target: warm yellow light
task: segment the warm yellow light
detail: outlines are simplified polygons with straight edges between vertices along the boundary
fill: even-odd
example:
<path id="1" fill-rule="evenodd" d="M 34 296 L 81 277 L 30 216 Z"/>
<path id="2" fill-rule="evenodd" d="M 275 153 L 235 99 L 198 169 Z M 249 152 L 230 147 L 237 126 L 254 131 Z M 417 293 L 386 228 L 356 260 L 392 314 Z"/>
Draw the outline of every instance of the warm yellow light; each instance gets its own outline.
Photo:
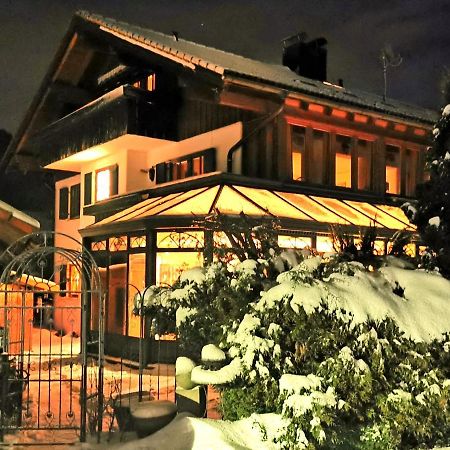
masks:
<path id="1" fill-rule="evenodd" d="M 386 191 L 387 193 L 398 194 L 400 193 L 400 186 L 399 167 L 391 166 L 387 165 L 386 168 Z"/>
<path id="2" fill-rule="evenodd" d="M 97 172 L 96 177 L 96 200 L 99 201 L 109 198 L 110 194 L 110 170 L 108 169 Z"/>
<path id="3" fill-rule="evenodd" d="M 336 153 L 336 172 L 335 174 L 336 178 L 335 182 L 336 186 L 351 187 L 351 155 L 339 153 Z"/>
<path id="4" fill-rule="evenodd" d="M 293 179 L 296 180 L 301 180 L 302 178 L 302 153 L 300 152 L 292 152 L 292 161 Z"/>

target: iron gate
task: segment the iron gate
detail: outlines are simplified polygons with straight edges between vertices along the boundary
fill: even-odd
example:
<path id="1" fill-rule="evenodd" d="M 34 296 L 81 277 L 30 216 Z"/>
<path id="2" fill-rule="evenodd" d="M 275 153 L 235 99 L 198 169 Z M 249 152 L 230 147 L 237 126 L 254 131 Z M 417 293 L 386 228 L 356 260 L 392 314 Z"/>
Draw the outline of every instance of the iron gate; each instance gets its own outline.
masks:
<path id="1" fill-rule="evenodd" d="M 77 241 L 70 237 L 52 232 L 37 232 L 21 238 L 6 250 L 0 260 L 4 268 L 0 281 L 0 345 L 2 351 L 0 365 L 0 444 L 37 444 L 30 435 L 39 436 L 39 443 L 46 445 L 72 442 L 85 440 L 87 431 L 100 433 L 102 429 L 104 407 L 103 403 L 104 331 L 104 300 L 98 268 L 90 253 Z M 75 249 L 54 246 L 55 238 L 62 239 Z M 90 313 L 91 305 L 99 309 L 94 315 Z M 91 324 L 91 317 L 96 317 L 97 324 Z"/>

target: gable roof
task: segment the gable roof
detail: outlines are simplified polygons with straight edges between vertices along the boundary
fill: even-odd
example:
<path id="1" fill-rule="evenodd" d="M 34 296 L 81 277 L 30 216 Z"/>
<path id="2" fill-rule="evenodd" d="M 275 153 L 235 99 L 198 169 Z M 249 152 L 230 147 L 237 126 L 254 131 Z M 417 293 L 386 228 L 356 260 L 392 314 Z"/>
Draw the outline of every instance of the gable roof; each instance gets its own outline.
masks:
<path id="1" fill-rule="evenodd" d="M 175 40 L 173 36 L 168 35 L 145 28 L 80 10 L 74 17 L 55 57 L 18 130 L 0 161 L 0 172 L 7 167 L 14 153 L 20 152 L 21 145 L 25 141 L 36 113 L 44 99 L 59 67 L 64 61 L 66 52 L 70 45 L 75 33 L 86 31 L 84 26 L 97 29 L 129 44 L 139 46 L 149 51 L 189 67 L 194 70 L 197 68 L 211 72 L 222 78 L 238 78 L 275 87 L 292 92 L 326 100 L 378 113 L 385 114 L 424 125 L 432 125 L 439 119 L 437 112 L 390 99 L 386 101 L 380 96 L 356 90 L 351 90 L 323 82 L 299 76 L 284 66 L 262 62 L 182 39 Z"/>
<path id="2" fill-rule="evenodd" d="M 236 76 L 271 84 L 293 91 L 365 108 L 403 118 L 433 124 L 438 118 L 437 112 L 391 99 L 384 101 L 382 96 L 356 90 L 352 90 L 300 76 L 284 66 L 262 62 L 214 48 L 171 36 L 145 28 L 95 14 L 84 11 L 79 11 L 78 15 L 88 21 L 96 24 L 104 31 L 136 44 L 143 45 L 160 53 L 174 57 L 188 65 L 198 66 L 224 76 Z"/>

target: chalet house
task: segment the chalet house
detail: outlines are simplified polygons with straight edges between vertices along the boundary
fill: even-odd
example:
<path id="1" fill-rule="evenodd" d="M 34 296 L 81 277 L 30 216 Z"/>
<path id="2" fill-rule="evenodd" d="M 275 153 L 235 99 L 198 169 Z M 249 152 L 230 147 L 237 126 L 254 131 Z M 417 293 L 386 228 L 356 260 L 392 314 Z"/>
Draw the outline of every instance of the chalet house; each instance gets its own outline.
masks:
<path id="1" fill-rule="evenodd" d="M 194 224 L 217 209 L 221 214 L 277 217 L 281 225 L 279 245 L 294 248 L 311 247 L 321 251 L 331 251 L 330 224 L 340 224 L 344 230 L 357 236 L 361 228 L 375 224 L 378 231 L 377 249 L 384 253 L 388 239 L 397 230 L 414 231 L 396 201 L 414 196 L 416 184 L 424 180 L 424 155 L 437 114 L 427 110 L 326 82 L 326 42 L 323 38 L 306 43 L 302 36 L 286 42 L 282 65 L 267 64 L 143 28 L 81 11 L 75 17 L 21 126 L 0 163 L 0 167 L 13 162 L 22 167 L 37 166 L 67 174 L 56 186 L 55 231 L 77 238 L 92 252 L 101 271 L 107 292 L 106 313 L 107 352 L 114 353 L 126 339 L 139 337 L 139 321 L 132 313 L 135 292 L 153 283 L 172 283 L 183 269 L 203 263 L 204 256 L 198 245 L 215 238 Z M 72 267 L 64 267 L 60 277 L 76 292 L 79 280 Z M 54 300 L 69 305 L 80 301 L 75 293 Z M 55 244 L 59 246 L 75 245 L 61 234 Z M 95 308 L 92 308 L 92 325 L 95 329 Z"/>

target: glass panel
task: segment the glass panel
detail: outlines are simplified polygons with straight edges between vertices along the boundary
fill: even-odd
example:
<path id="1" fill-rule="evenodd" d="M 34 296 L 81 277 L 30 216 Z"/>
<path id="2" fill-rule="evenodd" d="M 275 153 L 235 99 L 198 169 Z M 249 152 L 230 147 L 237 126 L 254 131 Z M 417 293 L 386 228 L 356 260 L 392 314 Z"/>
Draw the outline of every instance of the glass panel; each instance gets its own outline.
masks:
<path id="1" fill-rule="evenodd" d="M 101 225 L 118 221 L 125 221 L 131 219 L 137 215 L 147 210 L 162 199 L 162 197 L 157 197 L 155 198 L 147 199 L 127 209 L 102 220 L 95 225 Z M 172 194 L 164 198 L 166 200 L 180 194 Z"/>
<path id="2" fill-rule="evenodd" d="M 342 224 L 349 224 L 349 222 L 308 197 L 306 195 L 280 192 L 277 192 L 277 194 L 284 198 L 299 208 L 307 214 L 311 216 L 315 220 L 322 222 Z"/>
<path id="3" fill-rule="evenodd" d="M 260 216 L 266 213 L 263 209 L 258 207 L 227 186 L 224 186 L 222 191 L 215 205 L 215 206 L 221 213 L 226 214 L 233 214 L 237 215 L 242 212 L 247 215 L 255 215 Z"/>
<path id="4" fill-rule="evenodd" d="M 406 149 L 405 166 L 406 164 L 405 170 L 406 178 L 405 189 L 405 194 L 408 196 L 414 196 L 416 188 L 417 180 L 418 156 L 418 152 L 410 149 Z"/>
<path id="5" fill-rule="evenodd" d="M 221 232 L 215 232 L 213 233 L 213 237 L 214 247 L 222 248 L 227 247 L 231 247 L 231 244 L 228 238 L 225 233 L 220 231 Z"/>
<path id="6" fill-rule="evenodd" d="M 351 187 L 351 139 L 346 136 L 337 135 L 336 138 L 335 168 L 335 182 L 336 186 L 347 187 Z"/>
<path id="7" fill-rule="evenodd" d="M 111 237 L 109 240 L 109 250 L 112 251 L 122 251 L 127 250 L 127 236 L 122 236 L 118 237 Z"/>
<path id="8" fill-rule="evenodd" d="M 193 171 L 192 175 L 194 176 L 199 175 L 203 173 L 203 157 L 201 156 L 197 156 L 199 157 L 194 158 L 192 163 Z"/>
<path id="9" fill-rule="evenodd" d="M 383 255 L 385 252 L 385 241 L 381 240 L 376 240 L 374 243 L 374 251 L 376 255 Z M 360 249 L 361 243 L 361 239 L 359 238 L 355 238 L 354 241 L 355 245 Z"/>
<path id="10" fill-rule="evenodd" d="M 130 237 L 130 248 L 145 248 L 146 246 L 146 236 L 134 236 Z"/>
<path id="11" fill-rule="evenodd" d="M 139 316 L 133 314 L 134 303 L 134 299 L 137 294 L 143 295 L 145 288 L 145 261 L 146 259 L 145 254 L 130 254 L 129 257 L 128 291 L 128 336 L 140 337 L 140 324 L 141 320 Z"/>
<path id="12" fill-rule="evenodd" d="M 127 274 L 126 254 L 111 254 L 111 261 L 109 267 L 109 272 L 108 295 L 106 305 L 106 332 L 111 333 L 120 334 L 124 335 L 126 331 L 126 296 Z"/>
<path id="13" fill-rule="evenodd" d="M 313 183 L 323 184 L 325 171 L 324 170 L 324 165 L 328 134 L 314 129 L 313 136 L 313 141 L 310 154 L 309 175 L 309 181 Z"/>
<path id="14" fill-rule="evenodd" d="M 106 250 L 106 240 L 101 240 L 103 241 L 95 241 L 91 243 L 91 251 L 97 251 Z"/>
<path id="15" fill-rule="evenodd" d="M 172 231 L 168 232 L 157 232 L 157 248 L 200 248 L 204 246 L 204 235 L 203 231 L 189 231 L 183 232 Z"/>
<path id="16" fill-rule="evenodd" d="M 387 213 L 392 216 L 399 221 L 400 221 L 405 224 L 406 229 L 414 231 L 416 228 L 415 226 L 409 223 L 408 219 L 404 213 L 401 209 L 402 208 L 386 205 L 376 205 L 377 208 Z"/>
<path id="17" fill-rule="evenodd" d="M 278 245 L 283 248 L 296 249 L 312 248 L 312 240 L 310 237 L 296 236 L 282 235 L 278 235 Z"/>
<path id="18" fill-rule="evenodd" d="M 334 199 L 321 197 L 311 197 L 313 198 L 337 213 L 353 224 L 360 226 L 371 226 L 371 220 L 366 216 L 364 214 L 360 213 L 344 203 L 342 201 Z"/>
<path id="19" fill-rule="evenodd" d="M 292 162 L 293 180 L 304 180 L 304 163 L 303 165 L 305 150 L 305 128 L 297 126 L 291 126 L 291 140 L 292 158 Z"/>
<path id="20" fill-rule="evenodd" d="M 358 190 L 371 190 L 371 184 L 372 152 L 371 143 L 367 141 L 363 140 L 357 140 L 357 153 L 358 175 Z"/>
<path id="21" fill-rule="evenodd" d="M 335 251 L 333 247 L 333 239 L 329 236 L 317 236 L 316 241 L 316 248 L 317 252 L 322 253 L 335 253 Z"/>
<path id="22" fill-rule="evenodd" d="M 391 145 L 386 145 L 386 193 L 396 194 L 400 194 L 400 152 L 399 148 Z"/>
<path id="23" fill-rule="evenodd" d="M 219 186 L 214 186 L 216 187 L 206 189 L 198 195 L 185 200 L 181 203 L 178 204 L 171 207 L 165 211 L 161 212 L 161 214 L 168 215 L 204 215 L 209 214 L 212 207 L 212 204 L 215 198 L 219 188 Z M 199 192 L 200 190 L 195 191 Z"/>
<path id="24" fill-rule="evenodd" d="M 111 176 L 110 169 L 104 169 L 96 173 L 96 200 L 99 201 L 106 199 L 110 197 L 111 187 Z"/>
<path id="25" fill-rule="evenodd" d="M 282 199 L 267 190 L 247 188 L 245 187 L 236 186 L 235 189 L 247 196 L 268 212 L 278 217 L 286 217 L 305 220 L 312 220 L 311 218 L 292 206 Z"/>
<path id="26" fill-rule="evenodd" d="M 108 256 L 106 253 L 102 252 L 103 253 L 96 253 L 94 258 L 99 270 L 100 281 L 103 288 L 107 288 L 107 278 Z M 98 294 L 94 292 L 91 297 L 91 311 L 90 309 L 91 317 L 91 329 L 98 332 L 99 326 L 99 298 Z"/>
<path id="27" fill-rule="evenodd" d="M 373 205 L 367 203 L 344 200 L 344 202 L 363 212 L 378 222 L 379 223 L 375 223 L 376 226 L 380 226 L 380 224 L 388 228 L 393 229 L 402 229 L 406 226 L 404 223 L 394 218 L 388 214 Z"/>
<path id="28" fill-rule="evenodd" d="M 198 267 L 203 265 L 203 257 L 202 253 L 196 252 L 158 252 L 156 259 L 156 276 L 157 284 L 164 285 L 173 285 L 183 271 L 193 267 Z"/>

